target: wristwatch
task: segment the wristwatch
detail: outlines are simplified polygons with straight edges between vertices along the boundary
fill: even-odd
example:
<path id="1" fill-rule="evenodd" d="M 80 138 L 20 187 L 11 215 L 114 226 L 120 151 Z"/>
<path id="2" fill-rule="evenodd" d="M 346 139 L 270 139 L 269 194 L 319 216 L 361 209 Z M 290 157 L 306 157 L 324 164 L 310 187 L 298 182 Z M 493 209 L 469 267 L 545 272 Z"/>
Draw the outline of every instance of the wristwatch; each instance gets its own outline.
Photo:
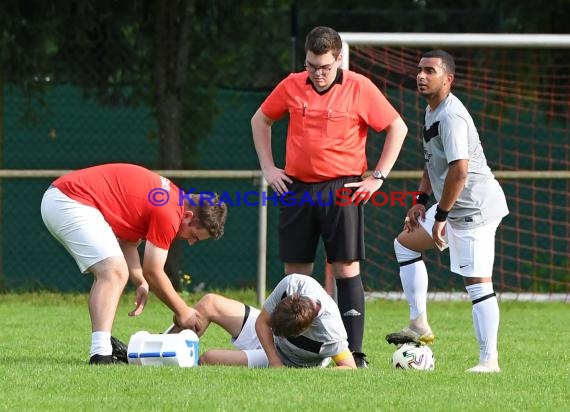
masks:
<path id="1" fill-rule="evenodd" d="M 372 175 L 375 179 L 379 179 L 383 181 L 387 178 L 382 174 L 383 173 L 379 170 L 374 170 L 372 174 Z"/>

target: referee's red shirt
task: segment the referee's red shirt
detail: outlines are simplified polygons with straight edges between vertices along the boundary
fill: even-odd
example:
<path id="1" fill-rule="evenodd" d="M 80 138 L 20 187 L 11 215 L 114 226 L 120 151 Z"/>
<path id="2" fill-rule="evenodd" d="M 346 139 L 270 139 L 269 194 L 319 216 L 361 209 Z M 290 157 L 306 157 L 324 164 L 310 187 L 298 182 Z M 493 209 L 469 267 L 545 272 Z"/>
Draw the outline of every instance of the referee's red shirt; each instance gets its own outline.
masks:
<path id="1" fill-rule="evenodd" d="M 332 87 L 322 94 L 318 93 L 308 80 L 308 74 L 304 72 L 292 74 L 280 82 L 262 104 L 261 109 L 265 115 L 274 120 L 278 120 L 289 113 L 289 120 L 286 147 L 285 174 L 305 182 L 319 182 L 345 176 L 361 176 L 367 168 L 365 149 L 368 127 L 380 132 L 400 116 L 378 88 L 367 77 L 344 69 Z"/>

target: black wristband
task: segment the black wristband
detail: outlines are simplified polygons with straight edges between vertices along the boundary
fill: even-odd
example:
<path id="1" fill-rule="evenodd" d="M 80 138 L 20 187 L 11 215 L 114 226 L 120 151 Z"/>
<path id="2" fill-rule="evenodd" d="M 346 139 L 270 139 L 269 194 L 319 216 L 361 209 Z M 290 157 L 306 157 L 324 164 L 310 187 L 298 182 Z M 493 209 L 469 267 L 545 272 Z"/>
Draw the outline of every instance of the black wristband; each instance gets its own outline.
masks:
<path id="1" fill-rule="evenodd" d="M 429 196 L 428 194 L 424 192 L 417 193 L 414 199 L 414 204 L 420 204 L 426 206 L 428 202 Z"/>
<path id="2" fill-rule="evenodd" d="M 450 212 L 442 210 L 439 206 L 439 205 L 436 207 L 435 220 L 439 222 L 444 222 L 447 220 L 448 214 Z"/>

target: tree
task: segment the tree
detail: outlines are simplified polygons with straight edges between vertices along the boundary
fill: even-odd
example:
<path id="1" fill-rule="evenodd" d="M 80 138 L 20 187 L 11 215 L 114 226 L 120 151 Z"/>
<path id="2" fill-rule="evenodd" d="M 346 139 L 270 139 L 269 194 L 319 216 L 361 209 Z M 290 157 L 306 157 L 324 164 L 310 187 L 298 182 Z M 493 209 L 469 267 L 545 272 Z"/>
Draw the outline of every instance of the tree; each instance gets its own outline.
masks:
<path id="1" fill-rule="evenodd" d="M 272 18 L 277 8 L 277 14 L 288 10 L 288 1 L 254 0 L 236 7 L 233 2 L 200 0 L 83 0 L 63 0 L 36 3 L 29 0 L 9 0 L 0 3 L 0 23 L 3 29 L 0 39 L 0 57 L 5 79 L 26 91 L 34 101 L 23 120 L 29 124 L 37 120 L 37 103 L 42 103 L 42 93 L 59 84 L 71 84 L 80 87 L 86 95 L 108 105 L 132 105 L 142 103 L 154 109 L 158 127 L 157 134 L 160 150 L 157 168 L 164 169 L 192 168 L 195 163 L 195 147 L 200 138 L 207 135 L 216 116 L 215 93 L 218 85 L 229 87 L 246 87 L 261 73 L 273 73 L 269 76 L 280 77 L 284 69 L 273 70 L 285 60 L 283 50 L 274 40 L 282 29 Z M 167 272 L 174 278 L 178 272 L 181 249 L 177 243 L 168 255 Z M 270 52 L 258 44 L 264 40 L 273 45 Z M 252 31 L 235 29 L 245 27 Z"/>
<path id="2" fill-rule="evenodd" d="M 0 17 L 3 29 L 0 47 L 4 78 L 32 94 L 41 102 L 42 92 L 58 84 L 72 84 L 80 87 L 86 95 L 97 98 L 102 104 L 123 105 L 144 103 L 155 108 L 160 151 L 157 167 L 165 169 L 191 168 L 193 163 L 192 151 L 199 137 L 206 135 L 215 113 L 213 87 L 205 82 L 202 67 L 209 67 L 213 56 L 204 54 L 190 62 L 190 55 L 203 47 L 202 41 L 212 36 L 217 24 L 202 24 L 216 13 L 215 7 L 206 1 L 192 0 L 159 1 L 155 0 L 97 1 L 93 0 L 81 1 L 65 0 L 35 3 L 17 0 L 0 3 Z M 169 255 L 167 270 L 173 278 L 178 272 L 181 246 L 177 243 Z M 26 122 L 32 122 L 34 111 L 30 109 Z M 188 87 L 188 77 L 193 78 L 192 88 Z"/>

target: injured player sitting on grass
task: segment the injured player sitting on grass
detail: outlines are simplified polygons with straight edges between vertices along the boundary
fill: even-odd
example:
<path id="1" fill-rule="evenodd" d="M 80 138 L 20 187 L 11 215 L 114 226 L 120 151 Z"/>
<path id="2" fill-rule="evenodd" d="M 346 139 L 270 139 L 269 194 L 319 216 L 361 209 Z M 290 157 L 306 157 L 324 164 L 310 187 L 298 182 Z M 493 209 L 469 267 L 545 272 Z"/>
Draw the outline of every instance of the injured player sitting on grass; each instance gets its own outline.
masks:
<path id="1" fill-rule="evenodd" d="M 204 352 L 199 360 L 199 365 L 239 365 L 253 368 L 276 367 L 326 367 L 333 360 L 337 368 L 348 369 L 355 369 L 356 365 L 348 346 L 347 335 L 337 305 L 319 283 L 311 277 L 297 274 L 292 274 L 283 278 L 267 299 L 261 311 L 244 303 L 216 294 L 206 294 L 194 307 L 200 314 L 201 326 L 199 336 L 203 335 L 211 322 L 219 325 L 231 335 L 231 342 L 236 349 L 210 349 Z M 174 326 L 169 333 L 175 333 L 181 331 Z"/>

